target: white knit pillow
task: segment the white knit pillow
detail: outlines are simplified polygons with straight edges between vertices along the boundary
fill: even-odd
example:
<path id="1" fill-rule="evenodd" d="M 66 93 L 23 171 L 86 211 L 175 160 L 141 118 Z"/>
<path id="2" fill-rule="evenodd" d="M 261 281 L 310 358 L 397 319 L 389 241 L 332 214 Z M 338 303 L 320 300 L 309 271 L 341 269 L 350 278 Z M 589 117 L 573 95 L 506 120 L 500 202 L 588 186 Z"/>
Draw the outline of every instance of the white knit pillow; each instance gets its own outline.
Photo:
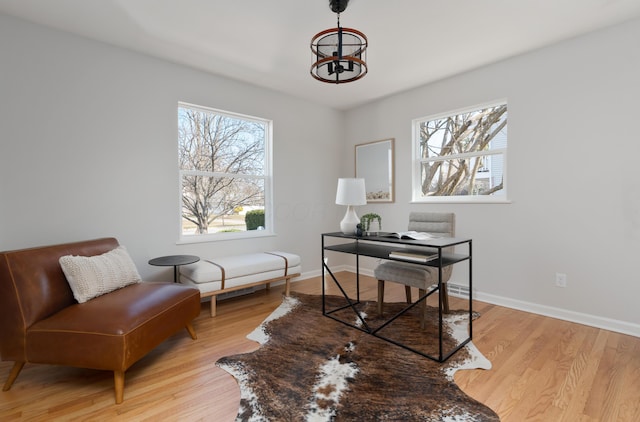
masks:
<path id="1" fill-rule="evenodd" d="M 79 303 L 83 303 L 91 299 L 131 284 L 140 282 L 141 278 L 129 254 L 123 246 L 119 247 L 101 255 L 88 257 L 67 255 L 58 259 L 75 298 Z"/>

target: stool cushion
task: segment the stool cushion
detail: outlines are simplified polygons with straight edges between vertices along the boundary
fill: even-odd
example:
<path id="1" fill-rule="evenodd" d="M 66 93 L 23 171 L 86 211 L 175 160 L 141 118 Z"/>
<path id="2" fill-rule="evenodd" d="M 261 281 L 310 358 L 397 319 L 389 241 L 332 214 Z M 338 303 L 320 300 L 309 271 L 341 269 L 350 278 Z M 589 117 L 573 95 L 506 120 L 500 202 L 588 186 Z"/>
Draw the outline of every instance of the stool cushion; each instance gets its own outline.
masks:
<path id="1" fill-rule="evenodd" d="M 377 266 L 374 272 L 375 278 L 379 280 L 391 281 L 418 288 L 425 289 L 437 279 L 437 269 L 429 267 L 414 265 L 409 263 L 385 262 Z"/>

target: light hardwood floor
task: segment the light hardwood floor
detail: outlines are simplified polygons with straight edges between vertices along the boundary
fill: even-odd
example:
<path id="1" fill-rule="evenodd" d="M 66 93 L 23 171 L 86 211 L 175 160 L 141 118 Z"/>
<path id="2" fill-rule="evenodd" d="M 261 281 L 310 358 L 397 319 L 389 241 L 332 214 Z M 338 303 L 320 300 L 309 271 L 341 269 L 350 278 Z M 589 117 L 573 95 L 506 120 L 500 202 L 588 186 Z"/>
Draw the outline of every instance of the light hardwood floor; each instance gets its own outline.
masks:
<path id="1" fill-rule="evenodd" d="M 114 405 L 112 373 L 84 369 L 27 364 L 9 392 L 0 392 L 0 421 L 17 420 L 42 421 L 61 420 L 210 421 L 221 422 L 234 420 L 239 402 L 239 390 L 234 379 L 214 364 L 222 356 L 255 350 L 256 344 L 244 337 L 281 303 L 283 286 L 275 286 L 268 294 L 263 291 L 219 302 L 218 317 L 208 318 L 208 303 L 203 303 L 201 313 L 194 323 L 199 339 L 193 342 L 186 331 L 180 332 L 158 347 L 126 372 L 124 403 Z M 454 377 L 463 391 L 495 410 L 503 421 L 640 421 L 640 338 L 615 333 L 475 301 L 473 307 L 482 314 L 474 323 L 474 343 L 493 363 L 493 369 L 460 371 Z M 320 294 L 320 277 L 293 283 L 293 292 Z M 404 300 L 403 286 L 387 283 L 386 300 Z M 362 276 L 363 298 L 374 299 L 376 292 L 376 281 Z M 11 366 L 7 361 L 0 364 L 0 379 L 3 384 Z M 342 280 L 353 280 L 351 273 L 338 273 Z"/>

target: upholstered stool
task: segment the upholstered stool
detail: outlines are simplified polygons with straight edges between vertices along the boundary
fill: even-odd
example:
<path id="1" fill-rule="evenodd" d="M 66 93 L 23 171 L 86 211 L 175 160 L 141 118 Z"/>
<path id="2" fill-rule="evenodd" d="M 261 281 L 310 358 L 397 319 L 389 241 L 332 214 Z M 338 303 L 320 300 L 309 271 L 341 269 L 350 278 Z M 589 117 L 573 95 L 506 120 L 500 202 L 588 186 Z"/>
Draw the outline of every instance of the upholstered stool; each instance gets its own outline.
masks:
<path id="1" fill-rule="evenodd" d="M 384 281 L 391 281 L 405 285 L 407 302 L 411 304 L 411 286 L 419 289 L 420 297 L 424 296 L 431 285 L 438 283 L 438 268 L 395 261 L 384 261 L 374 270 L 374 274 L 378 281 L 378 312 L 382 316 L 384 296 Z M 430 233 L 440 237 L 455 237 L 455 213 L 410 212 L 408 230 Z M 442 289 L 439 293 L 439 298 L 442 308 L 445 313 L 449 312 L 447 285 L 452 273 L 453 266 L 450 265 L 442 268 Z M 424 315 L 421 324 L 424 329 L 426 318 L 426 300 L 422 303 Z M 442 252 L 449 253 L 453 252 L 452 248 L 447 248 Z"/>
<path id="2" fill-rule="evenodd" d="M 438 283 L 438 268 L 430 267 L 408 263 L 404 263 L 392 261 L 388 261 L 378 265 L 373 274 L 378 281 L 378 312 L 382 317 L 383 311 L 385 281 L 390 281 L 405 285 L 406 299 L 408 304 L 412 303 L 411 294 L 411 286 L 419 289 L 419 297 L 424 296 L 431 285 Z M 447 289 L 447 284 L 443 281 L 442 285 L 442 289 L 439 293 L 439 297 L 442 305 L 443 312 L 449 313 L 449 305 Z M 426 324 L 427 312 L 426 299 L 419 305 L 422 310 L 423 316 L 420 327 L 424 328 Z M 443 268 L 443 280 L 449 280 L 451 270 L 451 266 Z"/>

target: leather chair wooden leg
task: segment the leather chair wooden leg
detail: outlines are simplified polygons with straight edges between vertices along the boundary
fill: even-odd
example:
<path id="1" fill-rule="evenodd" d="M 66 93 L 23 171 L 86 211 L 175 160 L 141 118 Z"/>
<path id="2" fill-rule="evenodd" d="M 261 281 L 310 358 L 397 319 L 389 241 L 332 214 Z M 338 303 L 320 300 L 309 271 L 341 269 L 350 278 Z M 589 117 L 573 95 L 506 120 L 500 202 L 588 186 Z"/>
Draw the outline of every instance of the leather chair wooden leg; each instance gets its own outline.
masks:
<path id="1" fill-rule="evenodd" d="M 3 391 L 9 391 L 13 383 L 21 371 L 25 364 L 25 362 L 15 362 L 7 379 L 3 387 Z"/>
<path id="2" fill-rule="evenodd" d="M 192 323 L 188 323 L 186 326 L 186 328 L 190 336 L 193 340 L 195 340 L 197 339 L 197 335 L 193 327 Z"/>
<path id="3" fill-rule="evenodd" d="M 123 401 L 124 393 L 124 371 L 114 371 L 114 375 L 115 397 L 116 395 L 115 403 L 120 405 Z"/>

